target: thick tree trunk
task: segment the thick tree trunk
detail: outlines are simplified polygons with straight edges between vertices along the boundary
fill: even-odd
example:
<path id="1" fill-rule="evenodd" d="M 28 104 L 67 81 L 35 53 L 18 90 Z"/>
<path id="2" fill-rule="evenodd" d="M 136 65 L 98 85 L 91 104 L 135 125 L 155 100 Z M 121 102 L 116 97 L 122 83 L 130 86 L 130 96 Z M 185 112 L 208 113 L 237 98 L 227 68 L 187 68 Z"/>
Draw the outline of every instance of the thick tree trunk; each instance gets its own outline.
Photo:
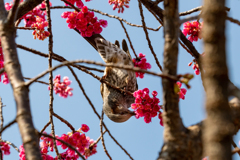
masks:
<path id="1" fill-rule="evenodd" d="M 5 64 L 4 68 L 9 78 L 12 87 L 17 109 L 17 120 L 22 139 L 25 150 L 26 159 L 31 160 L 42 160 L 38 142 L 38 135 L 33 125 L 30 107 L 29 98 L 28 92 L 29 92 L 28 88 L 25 84 L 21 70 L 18 58 L 15 40 L 16 34 L 16 30 L 14 24 L 15 17 L 19 0 L 15 0 L 15 4 L 13 6 L 11 11 L 7 14 L 4 5 L 3 1 L 0 1 L 0 32 L 1 42 L 3 50 L 4 56 L 4 64 Z"/>
<path id="2" fill-rule="evenodd" d="M 204 140 L 204 150 L 207 156 L 212 160 L 231 160 L 231 140 L 233 132 L 234 127 L 232 123 L 230 112 L 230 108 L 228 102 L 228 71 L 226 63 L 225 46 L 225 21 L 226 17 L 225 6 L 225 0 L 205 0 L 203 10 L 203 32 L 204 46 L 205 54 L 203 58 L 203 68 L 205 72 L 203 79 L 205 85 L 206 93 L 206 104 L 207 118 L 205 123 Z"/>

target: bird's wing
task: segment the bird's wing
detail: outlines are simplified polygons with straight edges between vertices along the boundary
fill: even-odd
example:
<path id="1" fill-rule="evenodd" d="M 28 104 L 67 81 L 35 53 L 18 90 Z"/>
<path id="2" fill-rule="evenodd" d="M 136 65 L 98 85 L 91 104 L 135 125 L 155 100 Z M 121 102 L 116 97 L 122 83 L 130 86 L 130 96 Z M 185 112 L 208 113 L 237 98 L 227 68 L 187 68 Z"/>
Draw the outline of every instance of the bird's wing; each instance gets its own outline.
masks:
<path id="1" fill-rule="evenodd" d="M 127 54 L 130 58 L 132 61 L 132 58 L 129 51 L 125 38 L 124 40 L 123 38 L 122 43 L 122 47 L 123 49 Z"/>
<path id="2" fill-rule="evenodd" d="M 117 47 L 117 45 L 113 44 L 112 43 L 108 41 L 98 37 L 99 38 L 95 38 L 95 42 L 97 47 L 97 49 L 102 59 L 107 63 L 124 63 L 123 59 L 124 58 L 119 58 L 122 57 L 122 55 L 127 55 L 123 50 Z M 122 60 L 123 62 L 121 62 Z"/>

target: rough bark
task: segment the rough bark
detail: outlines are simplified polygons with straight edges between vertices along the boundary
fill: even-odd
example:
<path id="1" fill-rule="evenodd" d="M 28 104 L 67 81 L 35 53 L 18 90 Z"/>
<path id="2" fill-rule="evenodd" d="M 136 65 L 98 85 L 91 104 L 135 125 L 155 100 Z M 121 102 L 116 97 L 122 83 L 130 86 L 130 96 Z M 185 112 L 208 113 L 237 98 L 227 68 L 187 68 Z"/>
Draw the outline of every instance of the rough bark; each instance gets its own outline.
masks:
<path id="1" fill-rule="evenodd" d="M 5 70 L 8 76 L 12 87 L 17 109 L 17 120 L 22 139 L 24 145 L 26 157 L 29 160 L 41 160 L 41 156 L 39 147 L 38 142 L 38 138 L 37 134 L 33 125 L 29 102 L 28 87 L 25 86 L 23 77 L 17 54 L 15 39 L 16 35 L 16 30 L 14 26 L 14 22 L 17 9 L 17 5 L 20 0 L 15 0 L 15 4 L 13 5 L 13 9 L 7 14 L 6 10 L 5 10 L 3 1 L 0 1 L 0 32 L 1 42 L 3 50 L 4 56 Z"/>
<path id="2" fill-rule="evenodd" d="M 228 104 L 228 71 L 226 62 L 225 45 L 225 21 L 226 17 L 225 6 L 225 0 L 205 0 L 203 10 L 203 20 L 204 22 L 202 35 L 204 40 L 204 46 L 205 54 L 203 60 L 203 64 L 205 72 L 203 79 L 205 85 L 206 93 L 206 105 L 207 117 L 205 125 L 205 129 L 203 137 L 204 141 L 204 150 L 211 160 L 231 160 L 231 143 L 232 135 L 234 127 L 232 123 L 230 108 Z"/>
<path id="3" fill-rule="evenodd" d="M 179 112 L 178 98 L 179 100 L 178 94 L 174 92 L 174 87 L 175 81 L 168 80 L 166 79 L 162 79 L 163 93 L 163 102 L 164 110 L 163 114 L 164 130 L 164 144 L 158 158 L 159 160 L 176 159 L 186 159 L 187 155 L 185 154 L 186 146 L 186 139 L 182 138 L 185 134 L 185 128 L 182 123 Z M 178 10 L 178 0 L 165 0 L 164 3 L 164 36 L 165 40 L 164 51 L 164 66 L 163 73 L 175 76 L 177 75 L 178 48 L 178 42 L 179 26 L 178 19 L 179 21 Z"/>

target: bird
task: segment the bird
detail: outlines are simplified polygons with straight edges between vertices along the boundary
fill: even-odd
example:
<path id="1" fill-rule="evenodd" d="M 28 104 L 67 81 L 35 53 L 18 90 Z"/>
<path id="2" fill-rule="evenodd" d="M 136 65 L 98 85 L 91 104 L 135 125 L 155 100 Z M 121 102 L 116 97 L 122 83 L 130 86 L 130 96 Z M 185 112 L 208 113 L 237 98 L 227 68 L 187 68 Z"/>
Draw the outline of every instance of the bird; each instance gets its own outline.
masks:
<path id="1" fill-rule="evenodd" d="M 101 95 L 103 100 L 103 110 L 106 116 L 111 120 L 118 123 L 125 122 L 136 113 L 128 109 L 131 105 L 131 104 L 135 102 L 135 98 L 131 95 L 124 93 L 109 86 L 104 83 L 101 83 L 100 88 Z M 95 40 L 96 47 L 98 52 L 103 60 L 107 64 L 112 64 L 134 66 L 134 65 L 125 40 L 122 41 L 122 50 L 117 40 L 114 44 L 100 37 L 98 37 L 93 40 Z M 128 91 L 132 93 L 136 91 L 138 88 L 136 76 L 134 71 L 130 71 L 128 70 L 111 67 L 105 67 L 104 74 L 102 78 L 111 84 L 123 90 Z"/>

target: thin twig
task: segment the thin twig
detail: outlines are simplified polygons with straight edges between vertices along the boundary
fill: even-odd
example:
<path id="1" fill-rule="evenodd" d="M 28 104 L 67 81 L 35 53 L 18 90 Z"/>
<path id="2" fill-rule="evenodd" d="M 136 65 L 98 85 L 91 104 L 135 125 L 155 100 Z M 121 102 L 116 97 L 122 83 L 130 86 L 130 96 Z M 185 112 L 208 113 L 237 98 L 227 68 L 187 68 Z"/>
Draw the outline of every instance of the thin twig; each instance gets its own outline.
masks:
<path id="1" fill-rule="evenodd" d="M 27 30 L 35 30 L 35 28 L 27 27 L 16 27 L 16 29 Z"/>
<path id="2" fill-rule="evenodd" d="M 50 84 L 43 81 L 34 81 L 42 84 L 44 84 L 48 85 Z M 31 80 L 31 78 L 25 77 L 24 78 L 24 79 Z"/>
<path id="3" fill-rule="evenodd" d="M 101 137 L 102 144 L 104 151 L 109 158 L 111 160 L 112 160 L 112 159 L 107 150 L 105 145 L 103 136 L 102 125 L 104 114 L 103 109 L 102 112 L 100 123 L 100 127 Z"/>
<path id="4" fill-rule="evenodd" d="M 74 9 L 72 7 L 68 6 L 54 6 L 50 7 L 50 9 Z M 46 8 L 41 8 L 42 11 L 46 10 Z"/>
<path id="5" fill-rule="evenodd" d="M 183 12 L 179 13 L 179 16 L 184 16 L 192 13 L 197 12 L 202 10 L 202 6 L 200 6 L 195 8 L 194 8 L 188 11 Z M 230 8 L 226 7 L 225 8 L 226 11 L 230 11 Z"/>
<path id="6" fill-rule="evenodd" d="M 237 146 L 236 144 L 232 139 L 232 142 L 231 142 L 233 146 L 235 151 L 237 151 L 237 152 L 240 157 L 240 150 Z"/>
<path id="7" fill-rule="evenodd" d="M 77 149 L 68 143 L 60 139 L 54 137 L 47 134 L 41 133 L 38 134 L 41 136 L 48 137 L 53 139 L 59 141 L 67 146 L 71 149 L 75 151 L 79 157 L 80 157 L 84 160 L 86 160 L 80 153 Z"/>
<path id="8" fill-rule="evenodd" d="M 147 8 L 150 13 L 152 13 L 152 14 L 155 18 L 161 25 L 162 27 L 163 25 L 163 21 L 151 10 L 150 10 Z"/>
<path id="9" fill-rule="evenodd" d="M 0 130 L 0 135 L 1 135 L 3 131 L 12 125 L 17 122 L 15 118 L 14 120 L 13 120 L 5 126 Z"/>
<path id="10" fill-rule="evenodd" d="M 236 19 L 229 17 L 227 17 L 225 18 L 231 22 L 236 23 L 234 24 L 240 25 L 240 21 Z"/>
<path id="11" fill-rule="evenodd" d="M 123 24 L 122 21 L 119 20 L 119 21 L 121 24 L 122 28 L 123 28 L 127 38 L 130 44 L 130 46 L 136 58 L 137 58 L 137 55 L 134 49 L 131 41 L 126 29 Z"/>
<path id="12" fill-rule="evenodd" d="M 1 131 L 3 128 L 4 119 L 3 116 L 3 110 L 2 112 L 3 108 L 2 98 L 0 96 L 0 118 L 1 122 L 0 129 Z M 2 138 L 0 133 L 0 140 Z"/>
<path id="13" fill-rule="evenodd" d="M 179 44 L 189 53 L 193 56 L 192 52 L 179 40 Z"/>
<path id="14" fill-rule="evenodd" d="M 178 81 L 180 77 L 180 76 L 177 77 L 169 75 L 157 73 L 145 70 L 143 70 L 137 67 L 128 66 L 124 65 L 110 64 L 105 64 L 93 61 L 83 60 L 75 60 L 73 61 L 67 61 L 60 64 L 52 68 L 45 71 L 31 80 L 30 80 L 27 82 L 25 82 L 25 85 L 29 86 L 30 85 L 36 80 L 37 80 L 42 77 L 48 73 L 57 69 L 61 67 L 76 63 L 84 63 L 96 65 L 108 67 L 111 67 L 123 69 L 137 72 L 141 72 L 149 74 L 160 77 L 170 79 L 176 81 Z"/>
<path id="15" fill-rule="evenodd" d="M 99 137 L 94 143 L 90 144 L 89 148 L 91 148 L 101 140 L 101 134 Z M 108 131 L 104 130 L 103 133 L 103 135 Z"/>
<path id="16" fill-rule="evenodd" d="M 15 145 L 12 143 L 8 141 L 2 140 L 0 141 L 3 142 L 4 142 L 10 145 L 18 152 L 20 152 L 16 145 Z"/>
<path id="17" fill-rule="evenodd" d="M 234 148 L 234 151 L 233 149 L 232 154 L 239 153 L 240 152 L 240 148 L 236 147 L 238 148 Z"/>
<path id="18" fill-rule="evenodd" d="M 186 22 L 198 19 L 200 16 L 198 15 L 193 15 L 195 16 L 188 17 L 184 19 L 179 20 L 179 23 L 180 25 Z"/>
<path id="19" fill-rule="evenodd" d="M 50 32 L 49 39 L 48 49 L 49 51 L 48 64 L 49 68 L 52 68 L 52 63 L 53 45 L 53 40 L 52 27 L 50 13 L 50 4 L 49 0 L 45 0 L 46 8 L 47 17 L 48 27 L 47 27 L 49 34 Z M 53 99 L 54 101 L 53 94 L 53 76 L 52 72 L 49 72 L 49 84 L 50 90 L 49 97 L 50 95 L 49 110 L 49 120 L 51 123 L 51 132 L 53 137 L 55 138 L 55 134 L 53 118 Z M 61 157 L 58 151 L 57 145 L 55 140 L 53 140 L 54 147 L 56 154 L 59 160 Z"/>
<path id="20" fill-rule="evenodd" d="M 50 120 L 43 128 L 40 132 L 40 134 L 44 133 L 44 132 L 46 129 L 51 123 Z M 40 136 L 39 134 L 38 143 L 40 143 Z"/>
<path id="21" fill-rule="evenodd" d="M 184 16 L 192 13 L 197 12 L 202 10 L 202 6 L 200 6 L 195 8 L 194 8 L 188 11 L 183 12 L 179 13 L 179 16 Z"/>
<path id="22" fill-rule="evenodd" d="M 43 128 L 40 132 L 41 133 L 43 133 L 46 129 L 51 123 L 50 120 Z"/>
<path id="23" fill-rule="evenodd" d="M 122 21 L 131 26 L 136 27 L 144 27 L 141 25 L 133 24 L 129 22 L 128 22 L 124 19 L 120 17 L 113 15 L 111 15 L 107 13 L 105 13 L 99 10 L 93 9 L 88 9 L 91 11 L 97 12 L 98 13 L 109 17 L 112 18 L 119 19 L 117 20 Z M 163 26 L 161 25 L 155 29 L 154 28 L 146 27 L 148 30 L 157 31 Z"/>
<path id="24" fill-rule="evenodd" d="M 144 18 L 143 12 L 142 5 L 140 1 L 137 2 L 139 2 L 139 6 L 140 14 L 142 19 L 143 29 L 145 33 L 147 41 L 148 41 L 148 44 L 152 54 L 153 54 L 155 60 L 157 65 L 158 65 L 159 69 L 163 72 L 162 67 L 160 64 L 156 55 L 151 44 L 150 38 L 149 37 L 148 32 L 146 28 L 146 24 Z"/>
<path id="25" fill-rule="evenodd" d="M 64 123 L 71 129 L 73 133 L 75 132 L 75 128 L 66 120 L 57 114 L 53 112 L 53 116 L 54 116 Z"/>

